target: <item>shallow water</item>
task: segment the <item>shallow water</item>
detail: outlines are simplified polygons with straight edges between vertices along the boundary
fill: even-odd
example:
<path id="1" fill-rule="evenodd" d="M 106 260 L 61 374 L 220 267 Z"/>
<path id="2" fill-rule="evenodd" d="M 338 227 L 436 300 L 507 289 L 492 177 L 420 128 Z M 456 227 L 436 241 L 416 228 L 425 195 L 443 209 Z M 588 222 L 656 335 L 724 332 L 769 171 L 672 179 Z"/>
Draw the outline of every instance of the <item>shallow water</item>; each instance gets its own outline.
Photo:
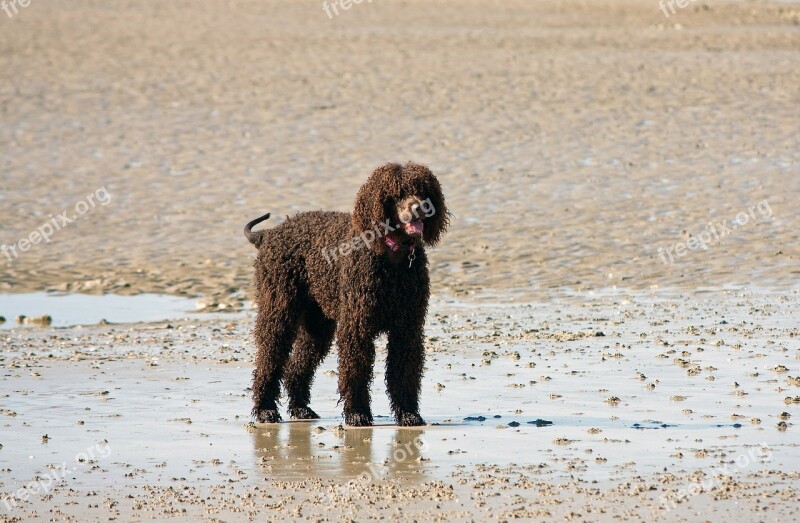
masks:
<path id="1" fill-rule="evenodd" d="M 15 394 L 4 400 L 4 408 L 19 414 L 4 420 L 0 463 L 10 467 L 19 480 L 45 474 L 51 464 L 71 463 L 77 484 L 97 489 L 133 472 L 125 481 L 129 484 L 147 484 L 181 478 L 190 481 L 256 481 L 263 479 L 299 480 L 313 476 L 352 480 L 366 473 L 376 477 L 415 477 L 421 480 L 445 479 L 460 466 L 495 464 L 525 469 L 547 463 L 545 475 L 556 480 L 576 476 L 583 480 L 604 483 L 625 473 L 626 464 L 634 461 L 637 473 L 655 472 L 678 463 L 702 467 L 704 461 L 688 456 L 680 461 L 669 456 L 678 450 L 712 445 L 721 452 L 743 453 L 745 445 L 759 446 L 766 440 L 774 455 L 773 466 L 795 469 L 800 463 L 800 450 L 782 447 L 795 441 L 790 435 L 764 431 L 747 424 L 736 430 L 730 422 L 711 423 L 669 411 L 662 419 L 675 424 L 669 428 L 644 431 L 633 427 L 636 422 L 647 426 L 651 410 L 624 412 L 611 408 L 591 408 L 593 393 L 569 387 L 584 412 L 565 412 L 563 404 L 532 406 L 533 394 L 518 398 L 503 392 L 502 373 L 481 379 L 498 390 L 492 399 L 473 390 L 471 403 L 455 396 L 435 398 L 425 409 L 430 426 L 417 429 L 397 428 L 388 416 L 384 394 L 375 392 L 376 426 L 369 428 L 349 428 L 339 433 L 334 378 L 320 375 L 313 404 L 324 418 L 307 422 L 290 422 L 277 425 L 249 424 L 249 396 L 244 390 L 249 380 L 249 368 L 201 368 L 197 366 L 166 366 L 149 371 L 129 362 L 104 363 L 98 372 L 73 364 L 39 372 L 48 380 L 47 390 L 37 386 L 38 377 L 14 380 Z M 104 474 L 90 473 L 89 464 L 75 464 L 75 456 L 96 448 L 93 454 L 108 453 L 108 457 L 96 460 Z M 482 406 L 489 419 L 484 423 L 462 421 Z M 450 383 L 454 377 L 437 366 L 430 374 L 432 379 Z M 526 423 L 541 416 L 555 424 L 541 428 Z M 530 415 L 507 413 L 519 405 Z M 599 435 L 586 435 L 589 428 L 602 429 Z M 507 427 L 512 420 L 522 424 L 516 428 Z M 553 446 L 559 437 L 570 441 Z M 498 420 L 491 412 L 504 412 Z M 547 395 L 535 394 L 544 402 Z"/>
<path id="2" fill-rule="evenodd" d="M 64 327 L 97 324 L 104 320 L 110 323 L 128 323 L 162 321 L 187 317 L 190 313 L 195 316 L 195 300 L 175 296 L 152 294 L 143 294 L 128 296 L 109 294 L 99 295 L 77 294 L 58 294 L 42 292 L 0 295 L 0 316 L 5 317 L 6 321 L 0 324 L 0 329 L 7 329 L 36 326 L 27 324 L 21 325 L 14 319 L 21 315 L 31 318 L 50 314 L 53 327 Z"/>

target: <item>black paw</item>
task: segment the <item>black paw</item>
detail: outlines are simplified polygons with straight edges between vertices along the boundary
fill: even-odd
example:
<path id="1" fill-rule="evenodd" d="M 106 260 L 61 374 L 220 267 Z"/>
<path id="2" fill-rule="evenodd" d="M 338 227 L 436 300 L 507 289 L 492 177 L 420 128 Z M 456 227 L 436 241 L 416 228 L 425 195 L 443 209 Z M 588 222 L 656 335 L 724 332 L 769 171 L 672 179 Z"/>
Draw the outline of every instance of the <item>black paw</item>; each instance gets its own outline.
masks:
<path id="1" fill-rule="evenodd" d="M 288 409 L 290 417 L 293 419 L 301 420 L 318 419 L 321 417 L 307 405 L 302 407 L 291 407 Z"/>
<path id="2" fill-rule="evenodd" d="M 370 426 L 372 425 L 373 421 L 372 415 L 368 413 L 360 413 L 353 412 L 344 414 L 345 424 L 349 426 L 357 427 Z"/>
<path id="3" fill-rule="evenodd" d="M 252 414 L 256 421 L 260 423 L 278 423 L 281 421 L 281 417 L 277 409 L 254 409 Z"/>
<path id="4" fill-rule="evenodd" d="M 398 425 L 403 426 L 423 426 L 427 424 L 422 417 L 417 413 L 407 412 L 397 414 L 396 419 Z"/>

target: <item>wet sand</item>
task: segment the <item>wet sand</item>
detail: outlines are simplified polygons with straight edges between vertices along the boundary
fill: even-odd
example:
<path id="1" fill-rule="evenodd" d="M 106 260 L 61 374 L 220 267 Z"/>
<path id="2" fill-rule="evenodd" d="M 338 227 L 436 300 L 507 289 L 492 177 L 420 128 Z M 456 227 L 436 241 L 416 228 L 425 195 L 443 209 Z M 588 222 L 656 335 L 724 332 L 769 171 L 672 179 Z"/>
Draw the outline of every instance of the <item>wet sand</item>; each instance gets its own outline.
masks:
<path id="1" fill-rule="evenodd" d="M 52 517 L 103 519 L 106 514 L 122 520 L 193 516 L 224 520 L 307 518 L 318 520 L 401 518 L 474 520 L 554 517 L 590 521 L 658 519 L 696 521 L 701 513 L 707 520 L 788 521 L 799 516 L 795 492 L 800 484 L 800 450 L 793 425 L 800 414 L 800 361 L 795 314 L 800 294 L 796 289 L 777 300 L 770 294 L 745 291 L 707 292 L 688 299 L 680 293 L 608 293 L 556 300 L 548 304 L 477 306 L 451 299 L 437 299 L 429 327 L 423 413 L 430 425 L 416 430 L 393 427 L 382 381 L 383 349 L 379 353 L 373 396 L 375 428 L 342 428 L 336 392 L 335 354 L 324 362 L 315 382 L 312 405 L 323 419 L 274 425 L 251 423 L 248 385 L 252 366 L 249 317 L 233 314 L 229 320 L 183 320 L 171 323 L 2 331 L 2 380 L 2 491 L 7 493 L 65 467 L 64 480 L 19 501 L 7 517 L 47 520 Z"/>
<path id="2" fill-rule="evenodd" d="M 442 182 L 454 219 L 450 234 L 432 257 L 436 291 L 528 300 L 557 289 L 601 289 L 615 285 L 634 288 L 758 283 L 779 289 L 798 281 L 798 208 L 791 197 L 800 190 L 800 92 L 800 7 L 794 4 L 736 2 L 694 3 L 666 19 L 655 1 L 543 2 L 380 2 L 358 5 L 330 21 L 317 2 L 244 0 L 233 2 L 85 2 L 35 3 L 11 19 L 0 19 L 0 111 L 0 242 L 13 244 L 47 221 L 104 186 L 112 198 L 5 265 L 0 273 L 0 290 L 17 292 L 50 289 L 78 292 L 165 293 L 238 301 L 249 291 L 252 248 L 240 235 L 244 222 L 269 210 L 277 222 L 298 210 L 349 210 L 358 187 L 378 164 L 411 159 L 429 164 Z M 755 219 L 709 247 L 664 264 L 657 253 L 766 200 L 772 217 Z"/>
<path id="3" fill-rule="evenodd" d="M 180 314 L 174 322 L 151 321 L 175 313 L 171 300 L 129 317 L 151 323 L 113 323 L 111 302 L 35 312 L 0 294 L 0 446 L 0 521 L 209 519 L 222 521 L 359 520 L 793 521 L 799 518 L 800 449 L 795 432 L 800 409 L 800 348 L 797 329 L 800 177 L 800 5 L 768 2 L 696 2 L 665 19 L 655 0 L 454 2 L 449 0 L 363 3 L 329 20 L 317 1 L 69 2 L 33 2 L 10 19 L 0 13 L 0 245 L 14 245 L 63 212 L 76 219 L 18 256 L 0 255 L 0 291 L 140 295 L 139 312 L 151 293 L 192 298 L 189 304 L 218 315 Z M 274 225 L 299 210 L 349 210 L 358 187 L 377 164 L 410 159 L 428 164 L 440 179 L 454 216 L 448 236 L 430 255 L 433 295 L 426 332 L 428 356 L 422 403 L 428 427 L 416 430 L 394 428 L 378 371 L 373 393 L 376 428 L 341 429 L 333 354 L 316 376 L 312 407 L 324 417 L 317 422 L 254 426 L 249 419 L 252 360 L 251 261 L 255 252 L 240 234 L 244 222 L 269 210 Z M 54 314 L 51 327 L 16 326 L 14 316 L 21 314 Z M 102 317 L 113 324 L 81 327 Z"/>

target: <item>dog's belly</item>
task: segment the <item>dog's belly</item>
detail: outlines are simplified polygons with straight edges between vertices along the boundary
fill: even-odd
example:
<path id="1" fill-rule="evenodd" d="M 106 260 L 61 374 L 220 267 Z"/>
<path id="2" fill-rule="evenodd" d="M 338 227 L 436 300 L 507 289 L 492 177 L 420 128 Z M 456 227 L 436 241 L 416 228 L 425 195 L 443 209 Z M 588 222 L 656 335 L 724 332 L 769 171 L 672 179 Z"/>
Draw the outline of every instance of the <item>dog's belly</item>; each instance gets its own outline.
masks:
<path id="1" fill-rule="evenodd" d="M 328 288 L 325 287 L 317 289 L 310 289 L 310 297 L 322 311 L 325 316 L 330 319 L 337 320 L 338 318 L 339 302 L 338 289 L 334 292 Z"/>

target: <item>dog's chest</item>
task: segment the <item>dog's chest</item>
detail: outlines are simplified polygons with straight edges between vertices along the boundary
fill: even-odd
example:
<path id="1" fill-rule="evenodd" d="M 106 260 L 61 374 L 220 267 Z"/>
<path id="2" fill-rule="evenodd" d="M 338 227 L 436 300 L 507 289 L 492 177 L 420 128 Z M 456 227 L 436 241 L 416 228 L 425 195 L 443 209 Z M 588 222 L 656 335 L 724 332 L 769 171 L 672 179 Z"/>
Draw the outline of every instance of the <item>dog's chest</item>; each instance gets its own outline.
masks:
<path id="1" fill-rule="evenodd" d="M 383 326 L 388 326 L 396 323 L 398 316 L 407 311 L 423 306 L 427 299 L 427 292 L 423 281 L 425 278 L 415 270 L 403 267 L 399 269 L 384 271 L 381 275 L 378 294 L 375 298 L 376 309 L 375 314 Z"/>

